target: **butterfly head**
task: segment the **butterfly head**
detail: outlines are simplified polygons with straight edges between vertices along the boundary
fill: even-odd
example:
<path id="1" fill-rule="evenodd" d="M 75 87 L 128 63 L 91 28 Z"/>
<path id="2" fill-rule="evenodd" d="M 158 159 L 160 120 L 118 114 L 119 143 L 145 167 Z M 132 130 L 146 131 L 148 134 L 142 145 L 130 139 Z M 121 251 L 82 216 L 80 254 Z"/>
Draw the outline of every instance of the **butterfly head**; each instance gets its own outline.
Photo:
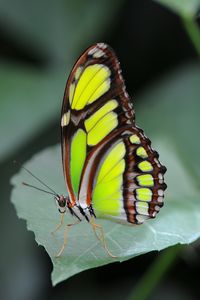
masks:
<path id="1" fill-rule="evenodd" d="M 68 197 L 64 197 L 63 195 L 57 195 L 56 197 L 55 195 L 55 200 L 58 207 L 58 209 L 60 213 L 65 213 L 66 211 L 67 206 L 68 208 L 69 199 Z"/>

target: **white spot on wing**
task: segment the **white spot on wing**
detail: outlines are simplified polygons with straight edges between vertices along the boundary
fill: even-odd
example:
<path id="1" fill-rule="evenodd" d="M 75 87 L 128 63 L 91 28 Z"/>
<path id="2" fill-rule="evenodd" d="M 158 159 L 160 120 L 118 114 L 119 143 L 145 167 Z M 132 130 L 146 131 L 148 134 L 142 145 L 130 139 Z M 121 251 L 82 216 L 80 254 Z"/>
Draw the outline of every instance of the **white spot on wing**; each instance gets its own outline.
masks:
<path id="1" fill-rule="evenodd" d="M 142 215 L 137 215 L 136 218 L 139 223 L 142 223 L 150 217 Z"/>
<path id="2" fill-rule="evenodd" d="M 157 158 L 154 158 L 154 162 L 156 163 L 158 167 L 162 167 L 161 166 Z"/>
<path id="3" fill-rule="evenodd" d="M 69 124 L 70 118 L 70 111 L 69 111 L 65 113 L 64 114 L 61 119 L 61 127 L 67 126 Z"/>
<path id="4" fill-rule="evenodd" d="M 163 202 L 163 197 L 158 197 L 157 200 L 160 204 L 161 203 Z"/>
<path id="5" fill-rule="evenodd" d="M 107 45 L 103 43 L 98 43 L 97 46 L 102 49 L 106 49 L 107 47 Z"/>
<path id="6" fill-rule="evenodd" d="M 79 66 L 76 71 L 75 74 L 74 78 L 75 76 L 75 80 L 78 80 L 83 69 L 83 67 Z"/>
<path id="7" fill-rule="evenodd" d="M 157 205 L 156 204 L 155 209 L 156 211 L 160 211 L 160 207 Z"/>
<path id="8" fill-rule="evenodd" d="M 96 51 L 93 55 L 94 58 L 99 58 L 103 56 L 104 56 L 104 52 L 103 51 L 99 49 L 99 50 Z"/>
<path id="9" fill-rule="evenodd" d="M 91 49 L 88 53 L 88 54 L 93 56 L 95 58 L 99 58 L 103 56 L 104 56 L 105 53 L 100 49 L 97 47 L 95 47 Z"/>

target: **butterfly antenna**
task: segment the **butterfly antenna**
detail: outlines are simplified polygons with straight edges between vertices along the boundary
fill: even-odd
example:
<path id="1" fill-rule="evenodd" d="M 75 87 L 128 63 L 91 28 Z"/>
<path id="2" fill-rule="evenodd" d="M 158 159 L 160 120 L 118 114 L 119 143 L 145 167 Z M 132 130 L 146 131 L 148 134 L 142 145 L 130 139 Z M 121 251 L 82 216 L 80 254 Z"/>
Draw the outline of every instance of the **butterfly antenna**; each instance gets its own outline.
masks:
<path id="1" fill-rule="evenodd" d="M 35 175 L 29 170 L 25 167 L 21 165 L 18 161 L 14 161 L 15 164 L 17 164 L 28 173 L 38 181 L 52 192 L 51 194 L 56 195 L 54 196 L 58 196 L 58 193 L 57 193 L 45 183 Z M 47 191 L 41 189 L 33 186 L 26 183 L 23 183 L 24 185 L 32 187 L 42 191 L 47 192 Z"/>
<path id="2" fill-rule="evenodd" d="M 43 192 L 50 194 L 55 196 L 56 194 L 53 193 L 40 188 L 32 185 L 28 183 L 24 182 L 22 182 L 22 184 L 28 187 L 30 187 Z"/>

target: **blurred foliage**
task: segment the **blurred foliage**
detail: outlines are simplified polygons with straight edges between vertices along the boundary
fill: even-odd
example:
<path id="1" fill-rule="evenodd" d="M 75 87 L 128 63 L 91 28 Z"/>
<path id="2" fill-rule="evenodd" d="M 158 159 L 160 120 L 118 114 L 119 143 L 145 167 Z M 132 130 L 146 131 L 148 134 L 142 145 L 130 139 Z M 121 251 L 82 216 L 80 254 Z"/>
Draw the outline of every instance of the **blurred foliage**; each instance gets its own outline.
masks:
<path id="1" fill-rule="evenodd" d="M 200 142 L 197 138 L 199 130 L 198 124 L 199 122 L 200 100 L 200 62 L 195 63 L 186 65 L 181 67 L 177 70 L 166 77 L 161 79 L 140 95 L 139 103 L 148 103 L 145 106 L 141 105 L 138 114 L 138 118 L 142 120 L 142 125 L 150 135 L 156 133 L 161 141 L 167 139 L 169 149 L 172 145 L 175 153 L 177 153 L 182 162 L 183 167 L 191 177 L 194 186 L 198 188 L 200 187 L 199 180 L 200 175 L 198 165 L 199 162 L 198 157 L 200 146 Z M 177 184 L 175 178 L 171 182 L 176 188 Z M 197 159 L 191 159 L 191 157 L 198 158 Z M 176 194 L 175 189 L 172 193 Z M 187 192 L 188 187 L 184 192 Z"/>
<path id="2" fill-rule="evenodd" d="M 154 0 L 154 1 L 166 6 L 179 15 L 183 17 L 189 17 L 194 18 L 200 8 L 200 0 Z"/>
<path id="3" fill-rule="evenodd" d="M 29 1 L 21 0 L 16 1 L 10 0 L 2 0 L 1 3 L 0 16 L 5 25 L 11 32 L 15 32 L 15 38 L 19 42 L 24 44 L 29 47 L 37 53 L 48 58 L 51 64 L 62 65 L 60 64 L 72 62 L 72 57 L 76 55 L 81 44 L 87 45 L 87 41 L 91 39 L 96 39 L 99 34 L 109 25 L 119 8 L 123 0 L 114 0 L 107 2 L 106 0 L 96 1 L 87 0 L 83 1 L 79 0 L 74 1 L 58 0 L 42 0 Z M 84 43 L 82 37 L 82 36 L 84 36 Z"/>
<path id="4" fill-rule="evenodd" d="M 12 34 L 16 33 L 13 38 L 19 43 L 25 42 L 25 47 L 28 47 L 38 55 L 42 57 L 46 57 L 46 67 L 43 71 L 17 65 L 4 64 L 0 64 L 1 96 L 0 108 L 1 124 L 0 134 L 3 138 L 2 145 L 0 149 L 0 161 L 10 155 L 26 142 L 44 127 L 53 120 L 58 119 L 66 78 L 72 66 L 73 60 L 79 53 L 78 49 L 82 46 L 88 47 L 88 41 L 95 39 L 111 22 L 119 8 L 122 0 L 110 1 L 103 0 L 99 2 L 89 1 L 67 1 L 63 0 L 53 1 L 46 0 L 33 2 L 20 0 L 18 1 L 2 1 L 0 4 L 0 17 L 5 27 Z M 10 130 L 10 119 L 15 125 L 11 132 Z M 16 109 L 21 113 L 16 115 Z"/>
<path id="5" fill-rule="evenodd" d="M 1 51 L 7 42 L 13 50 L 10 60 L 0 57 L 0 89 L 1 145 L 0 149 L 1 177 L 1 249 L 0 262 L 1 266 L 0 277 L 1 284 L 0 297 L 8 300 L 43 299 L 87 298 L 124 299 L 132 287 L 131 299 L 199 299 L 194 297 L 194 289 L 187 291 L 187 285 L 177 286 L 165 283 L 157 288 L 152 298 L 148 298 L 153 288 L 164 274 L 153 268 L 149 270 L 149 278 L 156 278 L 145 295 L 149 283 L 139 282 L 138 289 L 144 289 L 144 295 L 133 293 L 137 289 L 136 284 L 145 268 L 148 261 L 146 256 L 135 258 L 133 262 L 129 261 L 122 264 L 126 270 L 131 270 L 128 278 L 119 264 L 113 264 L 111 269 L 98 268 L 97 271 L 90 270 L 74 277 L 51 290 L 49 279 L 51 264 L 41 247 L 35 248 L 32 233 L 25 231 L 25 222 L 17 220 L 15 212 L 9 202 L 10 190 L 9 180 L 15 170 L 11 165 L 12 158 L 26 159 L 45 146 L 54 144 L 59 138 L 59 113 L 66 79 L 74 61 L 81 52 L 92 43 L 105 40 L 115 47 L 116 39 L 127 58 L 127 68 L 132 75 L 143 71 L 146 86 L 141 84 L 135 103 L 137 122 L 152 140 L 154 148 L 160 151 L 161 161 L 168 166 L 167 178 L 168 188 L 166 195 L 166 204 L 155 221 L 150 221 L 141 227 L 133 228 L 131 241 L 121 245 L 123 252 L 115 243 L 118 238 L 118 229 L 130 235 L 130 229 L 117 225 L 110 234 L 110 224 L 106 222 L 105 226 L 109 247 L 120 254 L 120 261 L 154 249 L 160 249 L 173 244 L 193 242 L 199 235 L 199 155 L 200 147 L 198 137 L 199 122 L 198 118 L 199 106 L 199 63 L 198 59 L 184 51 L 180 39 L 181 24 L 178 28 L 171 28 L 170 9 L 174 18 L 179 15 L 182 26 L 190 39 L 185 38 L 185 45 L 192 45 L 200 57 L 200 36 L 198 22 L 199 0 L 163 0 L 147 1 L 143 0 L 127 1 L 123 0 L 79 1 L 65 0 L 51 1 L 0 0 L 0 28 L 5 38 L 2 44 Z M 47 196 L 28 190 L 22 189 L 18 181 L 26 180 L 27 176 L 21 172 L 11 180 L 19 185 L 13 189 L 12 200 L 16 205 L 19 216 L 28 220 L 28 228 L 35 231 L 36 241 L 46 246 L 52 258 L 62 244 L 62 230 L 53 238 L 50 233 L 58 222 L 59 216 L 55 205 Z M 85 269 L 110 262 L 103 250 L 90 233 L 87 223 L 84 227 L 84 239 L 75 240 L 77 235 L 82 236 L 81 226 L 72 229 L 69 238 L 69 244 L 64 253 L 63 260 L 79 251 L 77 245 L 86 252 L 91 244 L 92 252 L 86 254 L 86 261 L 78 255 L 78 264 L 71 265 L 67 260 L 67 268 L 53 258 L 56 268 L 53 274 L 54 283 Z M 65 187 L 61 173 L 61 165 L 59 147 L 45 149 L 34 156 L 27 164 L 35 172 L 57 190 L 65 193 Z M 134 61 L 136 54 L 140 60 L 141 67 L 148 64 L 164 62 L 167 57 L 173 57 L 173 71 L 159 79 L 152 78 L 142 69 L 130 68 L 129 62 Z M 164 52 L 155 52 L 158 60 L 150 60 L 154 54 L 152 42 L 156 51 L 164 40 L 168 42 L 172 35 L 174 47 L 159 48 Z M 159 15 L 153 30 L 159 33 L 156 40 L 152 40 L 153 32 L 148 31 L 155 15 Z M 161 232 L 172 233 L 173 238 L 160 234 L 160 240 L 148 240 L 148 233 L 152 237 L 156 229 L 157 236 Z M 131 26 L 125 28 L 124 35 L 120 36 L 116 29 L 129 23 L 128 18 L 134 21 Z M 190 285 L 198 289 L 195 278 L 190 274 Z M 190 260 L 194 259 L 195 268 L 198 264 L 193 251 L 189 256 Z M 130 78 L 128 83 L 135 91 L 135 81 Z M 168 24 L 164 22 L 160 28 L 161 18 L 168 18 Z M 146 43 L 141 42 L 141 38 L 146 30 Z M 167 261 L 168 252 L 163 252 L 163 261 Z M 176 47 L 180 43 L 179 53 L 172 53 Z M 191 57 L 195 58 L 192 64 L 185 62 Z M 148 44 L 152 46 L 152 53 L 148 55 Z M 167 65 L 163 65 L 162 72 L 168 70 Z M 176 60 L 181 64 L 174 70 Z M 133 246 L 139 239 L 139 248 Z M 126 55 L 129 49 L 133 49 L 129 56 Z M 117 270 L 121 271 L 117 282 Z M 104 269 L 108 273 L 109 279 L 105 276 Z M 99 256 L 91 262 L 93 255 Z M 183 274 L 189 266 L 185 264 Z M 53 171 L 49 173 L 48 168 L 55 168 Z M 46 170 L 41 167 L 45 162 Z M 167 14 L 162 14 L 166 7 Z M 123 61 L 123 55 L 118 58 Z M 41 229 L 38 224 L 44 224 Z M 187 275 L 184 282 L 189 280 Z"/>
<path id="6" fill-rule="evenodd" d="M 11 66 L 5 65 L 1 65 L 0 80 L 2 85 L 1 90 L 1 100 L 0 104 L 1 110 L 0 109 L 1 122 L 0 133 L 2 138 L 2 142 L 0 150 L 0 160 L 1 160 L 11 154 L 22 146 L 22 144 L 33 138 L 36 133 L 40 131 L 57 116 L 61 113 L 59 108 L 63 92 L 63 87 L 65 83 L 65 75 L 61 72 L 39 72 L 33 69 L 19 66 L 15 67 Z M 10 130 L 10 121 L 14 125 L 12 130 Z"/>
<path id="7" fill-rule="evenodd" d="M 197 14 L 200 9 L 200 0 L 153 0 L 164 5 L 169 8 L 180 16 L 182 20 L 184 26 L 199 56 L 200 56 L 200 34 L 199 27 L 197 23 L 198 16 Z"/>

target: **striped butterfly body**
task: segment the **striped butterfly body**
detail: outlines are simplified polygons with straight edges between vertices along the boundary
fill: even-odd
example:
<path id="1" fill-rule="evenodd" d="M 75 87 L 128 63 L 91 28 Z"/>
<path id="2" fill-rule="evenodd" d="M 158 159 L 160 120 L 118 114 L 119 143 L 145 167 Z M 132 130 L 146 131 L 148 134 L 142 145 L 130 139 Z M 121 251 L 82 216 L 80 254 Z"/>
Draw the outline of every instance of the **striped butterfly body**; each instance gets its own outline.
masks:
<path id="1" fill-rule="evenodd" d="M 154 218 L 163 205 L 163 197 L 166 186 L 163 175 L 167 169 L 158 161 L 158 153 L 152 150 L 150 141 L 144 134 L 142 130 L 135 125 L 135 113 L 122 77 L 119 61 L 111 48 L 103 43 L 97 43 L 86 50 L 75 64 L 71 72 L 66 86 L 62 108 L 61 124 L 62 138 L 62 154 L 64 174 L 68 191 L 69 197 L 60 196 L 56 198 L 61 214 L 68 210 L 80 221 L 85 219 L 89 222 L 96 217 L 107 219 L 127 224 L 142 224 L 146 219 Z"/>

